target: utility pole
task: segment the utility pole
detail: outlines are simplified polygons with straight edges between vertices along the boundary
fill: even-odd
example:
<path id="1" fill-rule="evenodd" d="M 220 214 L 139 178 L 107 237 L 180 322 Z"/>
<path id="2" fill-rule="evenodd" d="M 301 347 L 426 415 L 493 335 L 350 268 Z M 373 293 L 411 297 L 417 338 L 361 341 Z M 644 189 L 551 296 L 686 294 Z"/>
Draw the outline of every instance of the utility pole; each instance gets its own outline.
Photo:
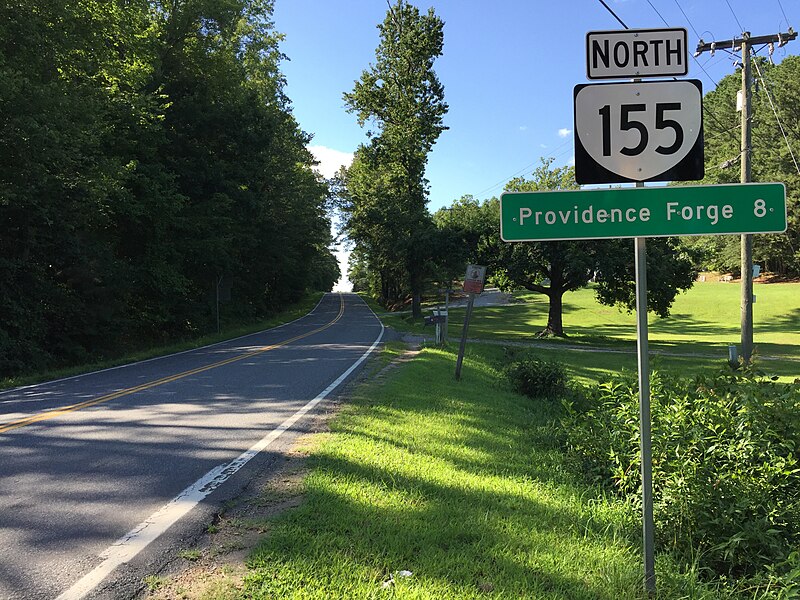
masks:
<path id="1" fill-rule="evenodd" d="M 741 245 L 740 263 L 741 271 L 741 334 L 742 362 L 746 365 L 750 363 L 753 347 L 753 239 L 752 234 L 741 234 Z M 745 183 L 751 182 L 751 85 L 750 36 L 749 32 L 743 32 L 741 41 L 742 73 L 741 147 L 740 182 Z"/>
<path id="2" fill-rule="evenodd" d="M 790 27 L 788 32 L 765 36 L 751 37 L 750 32 L 743 32 L 741 38 L 709 43 L 705 43 L 700 39 L 694 56 L 698 56 L 705 51 L 709 51 L 713 54 L 716 49 L 741 49 L 742 65 L 741 142 L 740 146 L 741 154 L 740 182 L 745 183 L 751 182 L 751 156 L 752 150 L 751 137 L 751 48 L 755 45 L 766 44 L 782 46 L 797 38 L 797 33 Z M 741 356 L 743 364 L 749 364 L 752 356 L 753 344 L 753 234 L 741 234 Z"/>

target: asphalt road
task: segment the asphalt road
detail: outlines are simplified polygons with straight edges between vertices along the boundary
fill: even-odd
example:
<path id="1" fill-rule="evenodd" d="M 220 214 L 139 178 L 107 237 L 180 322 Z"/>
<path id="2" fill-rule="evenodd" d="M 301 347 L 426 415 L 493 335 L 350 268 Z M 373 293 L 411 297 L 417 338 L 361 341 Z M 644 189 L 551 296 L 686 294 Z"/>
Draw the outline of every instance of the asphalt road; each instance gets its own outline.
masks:
<path id="1" fill-rule="evenodd" d="M 141 576 L 207 525 L 215 507 L 241 489 L 254 470 L 266 470 L 316 407 L 380 339 L 384 328 L 358 295 L 328 293 L 311 313 L 296 321 L 267 331 L 193 351 L 64 380 L 0 393 L 0 599 L 84 598 L 123 598 L 141 587 Z"/>

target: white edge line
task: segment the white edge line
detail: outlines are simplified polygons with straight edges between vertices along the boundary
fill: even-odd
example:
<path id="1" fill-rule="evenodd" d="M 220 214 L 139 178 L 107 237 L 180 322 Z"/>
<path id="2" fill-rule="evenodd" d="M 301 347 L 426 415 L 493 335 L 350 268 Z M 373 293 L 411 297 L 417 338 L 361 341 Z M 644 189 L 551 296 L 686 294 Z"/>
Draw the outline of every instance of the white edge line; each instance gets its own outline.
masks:
<path id="1" fill-rule="evenodd" d="M 360 366 L 379 344 L 384 334 L 385 329 L 379 318 L 381 329 L 379 336 L 359 359 L 318 395 L 249 449 L 229 463 L 217 466 L 170 501 L 100 554 L 102 562 L 55 599 L 58 600 L 80 600 L 93 590 L 112 572 L 120 565 L 131 560 L 151 542 L 158 538 L 164 532 L 252 459 L 276 440 L 339 386 L 356 368 Z"/>
<path id="2" fill-rule="evenodd" d="M 264 333 L 275 330 L 298 321 L 309 316 L 318 308 L 322 301 L 329 293 L 324 293 L 317 304 L 308 313 L 291 321 L 266 329 L 195 348 L 191 348 L 183 351 L 163 355 L 93 371 L 57 379 L 24 386 L 15 387 L 0 391 L 0 397 L 4 395 L 34 388 L 46 385 L 54 384 L 79 378 L 130 367 L 168 358 L 188 353 L 195 352 Z"/>

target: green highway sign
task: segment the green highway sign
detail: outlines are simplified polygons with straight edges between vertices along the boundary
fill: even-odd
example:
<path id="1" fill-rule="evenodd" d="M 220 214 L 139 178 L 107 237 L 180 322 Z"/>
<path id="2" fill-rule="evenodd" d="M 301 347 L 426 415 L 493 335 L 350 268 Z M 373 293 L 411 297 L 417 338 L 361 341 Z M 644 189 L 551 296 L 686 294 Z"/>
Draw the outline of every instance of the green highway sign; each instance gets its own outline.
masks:
<path id="1" fill-rule="evenodd" d="M 787 228 L 785 189 L 783 183 L 747 183 L 714 185 L 533 192 L 508 192 L 501 195 L 501 239 L 506 242 L 698 235 L 753 233 L 781 233 Z"/>

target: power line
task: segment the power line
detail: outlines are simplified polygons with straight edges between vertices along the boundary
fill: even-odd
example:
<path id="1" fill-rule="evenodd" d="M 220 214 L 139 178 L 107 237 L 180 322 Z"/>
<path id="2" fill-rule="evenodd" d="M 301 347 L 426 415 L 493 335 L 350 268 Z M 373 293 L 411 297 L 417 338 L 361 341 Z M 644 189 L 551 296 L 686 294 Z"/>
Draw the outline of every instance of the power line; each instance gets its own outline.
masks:
<path id="1" fill-rule="evenodd" d="M 780 119 L 776 108 L 773 102 L 766 79 L 764 78 L 757 61 L 752 61 L 755 67 L 760 79 L 764 86 L 765 91 L 777 123 L 782 134 L 797 171 L 800 175 L 800 168 L 794 154 L 790 143 Z"/>
<path id="2" fill-rule="evenodd" d="M 506 183 L 513 178 L 522 174 L 537 164 L 540 159 L 537 160 L 529 164 L 518 170 L 509 176 L 504 178 L 496 183 L 478 192 L 475 196 L 479 198 L 483 195 Z M 544 157 L 545 158 L 549 157 L 554 159 L 563 156 L 564 152 L 557 155 L 555 153 L 562 148 L 571 142 L 571 138 L 567 140 L 555 148 L 551 153 Z"/>
<path id="3" fill-rule="evenodd" d="M 725 0 L 726 3 L 731 12 L 739 27 L 740 31 L 744 31 L 744 28 L 738 18 L 736 14 L 731 6 L 729 1 Z"/>
<path id="4" fill-rule="evenodd" d="M 670 26 L 669 25 L 666 20 L 656 8 L 650 0 L 646 0 L 650 6 L 656 13 L 661 19 L 668 28 Z"/>
<path id="5" fill-rule="evenodd" d="M 606 9 L 625 29 L 629 29 L 629 28 L 612 9 L 608 6 L 604 0 L 598 0 Z"/>
<path id="6" fill-rule="evenodd" d="M 786 20 L 787 26 L 791 26 L 791 25 L 788 20 L 788 18 L 786 14 L 782 5 L 781 0 L 777 0 L 781 11 L 785 20 Z"/>
<path id="7" fill-rule="evenodd" d="M 674 0 L 677 6 L 690 26 L 692 30 L 698 39 L 701 37 L 698 33 L 693 24 L 679 3 L 678 0 Z"/>

